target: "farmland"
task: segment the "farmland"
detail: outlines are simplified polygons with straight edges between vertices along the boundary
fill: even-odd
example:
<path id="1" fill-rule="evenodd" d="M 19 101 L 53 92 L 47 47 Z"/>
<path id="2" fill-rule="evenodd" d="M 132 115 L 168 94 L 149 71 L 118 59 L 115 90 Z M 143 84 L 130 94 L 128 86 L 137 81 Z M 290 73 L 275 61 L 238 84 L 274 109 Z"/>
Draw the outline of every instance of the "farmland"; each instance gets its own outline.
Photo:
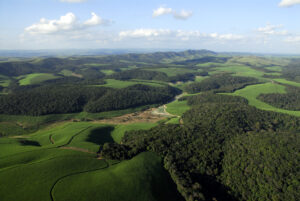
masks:
<path id="1" fill-rule="evenodd" d="M 258 197 L 268 198 L 276 194 L 276 200 L 298 196 L 297 186 L 299 182 L 296 178 L 299 153 L 300 112 L 299 107 L 300 86 L 298 60 L 293 57 L 287 57 L 220 54 L 205 50 L 189 50 L 182 52 L 160 52 L 156 53 L 94 56 L 55 57 L 5 60 L 0 63 L 0 191 L 1 201 L 27 200 L 47 201 L 82 200 L 141 200 L 161 201 L 171 200 L 258 200 Z M 240 178 L 250 175 L 247 179 L 240 180 L 233 176 L 238 174 Z M 267 96 L 280 97 L 272 102 Z M 272 167 L 277 167 L 283 171 L 278 171 Z M 293 107 L 286 107 L 291 102 Z M 236 150 L 244 155 L 237 155 Z M 291 95 L 288 103 L 286 97 Z M 264 190 L 264 186 L 268 186 L 268 190 Z"/>

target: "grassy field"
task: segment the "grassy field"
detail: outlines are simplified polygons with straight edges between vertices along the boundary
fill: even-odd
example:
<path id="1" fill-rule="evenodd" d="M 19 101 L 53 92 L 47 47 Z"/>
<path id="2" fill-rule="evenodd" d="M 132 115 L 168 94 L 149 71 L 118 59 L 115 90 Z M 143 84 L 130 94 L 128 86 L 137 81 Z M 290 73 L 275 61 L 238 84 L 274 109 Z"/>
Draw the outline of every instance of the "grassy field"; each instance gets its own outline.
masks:
<path id="1" fill-rule="evenodd" d="M 2 75 L 0 75 L 0 86 L 5 87 L 6 87 L 10 84 L 10 80 L 9 77 Z"/>
<path id="2" fill-rule="evenodd" d="M 270 67 L 265 67 L 265 69 L 273 71 L 281 72 L 282 71 L 282 67 L 280 66 L 274 66 Z"/>
<path id="3" fill-rule="evenodd" d="M 300 111 L 291 111 L 277 108 L 272 106 L 257 99 L 255 98 L 260 95 L 258 94 L 275 93 L 287 93 L 285 92 L 285 88 L 284 86 L 269 82 L 269 83 L 254 85 L 248 86 L 240 90 L 238 90 L 233 93 L 227 93 L 225 94 L 240 96 L 245 98 L 249 101 L 249 105 L 255 106 L 256 108 L 264 110 L 278 112 L 292 115 L 296 116 L 300 116 Z"/>
<path id="4" fill-rule="evenodd" d="M 72 76 L 72 74 L 73 72 L 69 70 L 63 70 L 59 73 L 65 76 Z"/>
<path id="5" fill-rule="evenodd" d="M 102 70 L 100 71 L 107 75 L 110 75 L 115 73 L 115 71 L 111 70 Z"/>
<path id="6" fill-rule="evenodd" d="M 267 80 L 261 76 L 265 75 L 264 74 L 264 72 L 256 70 L 246 66 L 240 65 L 235 65 L 237 66 L 223 67 L 216 67 L 215 70 L 221 72 L 231 72 L 235 74 L 237 76 L 252 77 L 256 78 L 260 80 Z"/>
<path id="7" fill-rule="evenodd" d="M 52 74 L 46 73 L 32 73 L 34 74 L 23 75 L 25 76 L 20 76 L 19 79 L 20 79 L 19 82 L 20 85 L 24 85 L 37 84 L 47 80 L 50 80 L 55 79 L 60 77 L 58 76 L 56 76 Z"/>
<path id="8" fill-rule="evenodd" d="M 133 80 L 125 81 L 110 79 L 106 79 L 106 84 L 102 85 L 98 85 L 101 86 L 102 86 L 114 88 L 125 88 L 129 86 L 131 86 L 137 84 L 141 84 L 153 86 L 161 86 L 163 85 L 154 82 L 139 80 Z"/>
<path id="9" fill-rule="evenodd" d="M 152 153 L 149 152 L 140 154 L 129 161 L 125 161 L 102 170 L 98 170 L 70 176 L 60 180 L 55 186 L 53 190 L 53 198 L 58 201 L 73 200 L 75 197 L 77 201 L 95 200 L 116 201 L 116 200 L 131 201 L 135 200 L 142 201 L 158 201 L 173 200 L 171 201 L 181 200 L 181 198 L 176 191 L 176 187 L 168 174 L 161 164 L 162 163 L 161 158 Z M 65 193 L 69 191 L 73 193 Z"/>
<path id="10" fill-rule="evenodd" d="M 112 111 L 97 113 L 91 113 L 83 112 L 79 113 L 61 114 L 57 114 L 38 116 L 32 116 L 12 115 L 8 115 L 0 114 L 0 134 L 6 135 L 18 135 L 27 134 L 36 130 L 44 127 L 44 125 L 58 121 L 66 121 L 70 120 L 79 121 L 85 121 L 96 120 L 106 118 L 110 118 L 118 116 L 143 110 L 149 106 L 141 106 L 143 107 L 132 108 L 121 110 Z"/>
<path id="11" fill-rule="evenodd" d="M 180 116 L 185 112 L 190 109 L 190 106 L 187 105 L 187 101 L 181 101 L 175 100 L 177 101 L 174 101 L 166 105 L 167 106 L 166 111 L 171 114 L 175 115 Z"/>
<path id="12" fill-rule="evenodd" d="M 300 83 L 291 81 L 284 79 L 274 79 L 274 81 L 284 84 L 290 85 L 293 86 L 300 87 Z"/>
<path id="13" fill-rule="evenodd" d="M 145 129 L 156 125 L 154 124 L 134 124 L 117 127 L 113 133 L 114 128 L 108 125 L 85 122 L 70 122 L 56 124 L 21 138 L 10 138 L 6 137 L 0 138 L 0 178 L 0 193 L 1 201 L 24 200 L 38 201 L 43 200 L 47 201 L 54 200 L 91 200 L 103 198 L 106 200 L 131 200 L 136 197 L 139 200 L 165 200 L 171 197 L 173 201 L 182 199 L 177 193 L 175 185 L 172 181 L 167 173 L 162 166 L 161 158 L 152 153 L 144 153 L 128 161 L 124 161 L 118 164 L 111 166 L 109 161 L 97 159 L 96 153 L 105 142 L 113 142 L 113 137 L 119 138 L 123 135 L 125 130 Z M 63 149 L 59 147 L 68 147 L 72 149 Z"/>

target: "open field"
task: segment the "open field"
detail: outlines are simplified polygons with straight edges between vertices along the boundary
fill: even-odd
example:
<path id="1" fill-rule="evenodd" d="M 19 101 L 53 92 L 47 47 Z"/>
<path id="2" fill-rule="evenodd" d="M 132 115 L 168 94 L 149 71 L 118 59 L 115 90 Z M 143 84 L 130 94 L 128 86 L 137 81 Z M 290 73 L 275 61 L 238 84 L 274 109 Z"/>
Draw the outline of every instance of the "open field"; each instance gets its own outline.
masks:
<path id="1" fill-rule="evenodd" d="M 102 170 L 91 171 L 81 174 L 77 174 L 61 179 L 55 186 L 53 190 L 53 198 L 58 201 L 71 200 L 75 198 L 79 201 L 92 200 L 101 200 L 112 201 L 119 200 L 130 201 L 135 200 L 144 201 L 150 201 L 181 200 L 180 196 L 176 192 L 176 187 L 172 182 L 170 177 L 166 171 L 161 167 L 161 159 L 153 153 L 143 153 L 128 161 L 124 161 Z M 72 194 L 66 194 L 65 191 L 72 191 Z"/>
<path id="2" fill-rule="evenodd" d="M 19 79 L 20 79 L 19 82 L 20 85 L 24 85 L 37 84 L 42 82 L 48 80 L 59 78 L 59 76 L 56 76 L 52 74 L 44 73 L 32 73 L 34 74 L 23 75 L 25 76 L 20 76 Z"/>
<path id="3" fill-rule="evenodd" d="M 111 70 L 102 70 L 100 71 L 107 75 L 110 75 L 115 73 L 115 71 Z"/>
<path id="4" fill-rule="evenodd" d="M 237 76 L 252 77 L 256 78 L 260 80 L 267 80 L 261 76 L 263 76 L 265 74 L 262 72 L 249 67 L 241 65 L 235 65 L 237 66 L 223 67 L 215 67 L 216 71 L 222 72 L 231 72 L 235 74 Z"/>
<path id="5" fill-rule="evenodd" d="M 170 103 L 165 106 L 167 106 L 166 109 L 167 112 L 173 115 L 181 116 L 183 113 L 190 109 L 191 108 L 187 105 L 187 101 L 180 101 L 176 100 L 176 101 Z"/>
<path id="6" fill-rule="evenodd" d="M 274 66 L 270 67 L 265 67 L 265 69 L 273 71 L 281 72 L 282 71 L 282 67 L 280 66 Z"/>
<path id="7" fill-rule="evenodd" d="M 174 194 L 176 188 L 168 174 L 161 164 L 161 158 L 152 153 L 144 153 L 130 160 L 111 166 L 109 161 L 97 159 L 97 152 L 100 146 L 107 142 L 113 142 L 113 138 L 117 141 L 120 139 L 126 130 L 141 129 L 146 129 L 156 125 L 154 124 L 134 124 L 121 126 L 117 126 L 113 134 L 114 127 L 107 125 L 96 124 L 94 123 L 83 122 L 81 123 L 64 123 L 44 129 L 27 136 L 11 138 L 0 138 L 0 158 L 1 162 L 0 167 L 0 192 L 1 200 L 5 201 L 18 200 L 49 200 L 71 200 L 75 199 L 84 200 L 91 195 L 93 199 L 100 196 L 110 200 L 115 200 L 123 196 L 123 200 L 130 200 L 138 196 L 140 200 L 164 200 L 171 197 L 173 201 L 182 199 L 178 193 Z M 65 195 L 66 187 L 73 192 Z M 65 186 L 64 184 L 70 182 L 73 184 Z M 120 185 L 120 182 L 127 185 Z M 127 192 L 124 199 L 124 192 Z M 78 197 L 77 192 L 82 196 Z M 97 188 L 102 185 L 101 189 Z M 89 180 L 88 184 L 85 180 Z"/>
<path id="8" fill-rule="evenodd" d="M 274 79 L 274 81 L 284 84 L 290 85 L 293 86 L 300 87 L 300 83 L 291 81 L 284 79 Z"/>
<path id="9" fill-rule="evenodd" d="M 116 88 L 125 88 L 129 86 L 131 86 L 137 84 L 143 84 L 153 86 L 160 86 L 162 85 L 155 83 L 151 82 L 137 81 L 128 80 L 130 81 L 124 81 L 111 79 L 107 79 L 105 80 L 107 83 L 103 85 L 98 85 L 101 86 Z"/>
<path id="10" fill-rule="evenodd" d="M 140 111 L 147 108 L 143 107 L 132 108 L 121 110 L 97 113 L 91 113 L 83 112 L 79 113 L 61 114 L 57 114 L 37 116 L 12 115 L 8 115 L 0 114 L 0 131 L 4 136 L 9 135 L 19 135 L 31 133 L 50 124 L 54 122 L 67 121 L 88 121 L 111 118 L 120 116 Z"/>
<path id="11" fill-rule="evenodd" d="M 226 93 L 224 94 L 240 96 L 245 98 L 249 101 L 249 105 L 255 106 L 256 108 L 264 110 L 278 112 L 292 115 L 296 116 L 300 116 L 300 111 L 291 111 L 277 108 L 272 106 L 257 99 L 255 98 L 260 95 L 258 94 L 269 93 L 285 93 L 285 88 L 284 86 L 273 83 L 264 83 L 266 84 L 261 84 L 248 86 L 240 90 L 238 90 L 233 93 Z"/>
<path id="12" fill-rule="evenodd" d="M 2 75 L 0 75 L 0 86 L 5 87 L 7 87 L 9 85 L 10 81 L 9 77 Z"/>

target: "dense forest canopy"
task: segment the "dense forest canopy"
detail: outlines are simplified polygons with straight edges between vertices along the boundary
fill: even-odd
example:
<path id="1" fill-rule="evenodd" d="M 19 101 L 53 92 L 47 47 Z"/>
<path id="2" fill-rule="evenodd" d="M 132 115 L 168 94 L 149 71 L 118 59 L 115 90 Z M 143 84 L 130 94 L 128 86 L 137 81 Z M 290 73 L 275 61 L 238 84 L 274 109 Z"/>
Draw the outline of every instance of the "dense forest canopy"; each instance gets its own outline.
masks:
<path id="1" fill-rule="evenodd" d="M 211 200 L 214 196 L 218 200 L 233 200 L 241 195 L 244 200 L 254 200 L 274 198 L 281 200 L 288 198 L 294 200 L 299 196 L 298 183 L 291 182 L 288 178 L 297 178 L 298 172 L 295 166 L 299 161 L 299 157 L 294 157 L 288 153 L 299 153 L 299 139 L 293 140 L 298 137 L 292 133 L 300 131 L 300 119 L 298 118 L 272 112 L 265 112 L 249 106 L 238 98 L 219 95 L 208 94 L 190 98 L 189 103 L 193 108 L 183 115 L 183 125 L 161 125 L 147 131 L 133 131 L 126 133 L 121 145 L 114 144 L 107 144 L 103 149 L 103 154 L 107 157 L 123 159 L 128 158 L 142 151 L 151 150 L 164 157 L 164 165 L 171 175 L 182 195 L 188 200 Z M 259 168 L 254 164 L 260 164 L 260 170 L 263 166 L 265 171 L 269 171 L 267 175 L 262 177 L 259 172 L 250 171 L 251 168 Z M 259 157 L 253 157 L 252 153 L 259 154 L 258 149 L 263 151 Z M 271 178 L 276 185 L 266 183 Z M 255 182 L 267 185 L 256 187 Z M 230 189 L 233 193 L 228 194 L 226 189 Z M 262 140 L 256 145 L 254 140 Z M 279 140 L 284 137 L 288 136 L 284 141 Z M 283 161 L 293 166 L 282 164 Z M 282 168 L 277 172 L 275 167 Z M 244 171 L 249 171 L 248 177 Z M 284 174 L 285 170 L 290 174 Z M 287 147 L 287 143 L 292 145 Z M 244 161 L 249 161 L 245 165 Z M 242 169 L 241 165 L 246 167 Z M 275 136 L 278 141 L 273 138 Z M 272 151 L 277 147 L 276 151 Z M 237 178 L 244 178 L 243 180 Z"/>
<path id="2" fill-rule="evenodd" d="M 20 90 L 5 96 L 0 97 L 0 113 L 5 114 L 41 115 L 50 114 L 72 113 L 75 112 L 87 111 L 92 113 L 97 112 L 116 110 L 152 104 L 161 104 L 169 101 L 177 95 L 181 91 L 172 87 L 155 87 L 140 85 L 131 86 L 124 89 L 117 89 L 101 87 L 73 86 L 62 86 L 52 85 L 50 86 L 44 86 Z"/>

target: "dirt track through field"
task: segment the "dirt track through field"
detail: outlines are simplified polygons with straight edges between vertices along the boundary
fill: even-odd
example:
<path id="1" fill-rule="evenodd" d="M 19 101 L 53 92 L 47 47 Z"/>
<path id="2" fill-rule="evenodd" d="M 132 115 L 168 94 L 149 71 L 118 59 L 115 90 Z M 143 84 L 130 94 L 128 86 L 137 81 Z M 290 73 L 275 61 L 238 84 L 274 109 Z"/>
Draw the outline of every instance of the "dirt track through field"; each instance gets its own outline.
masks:
<path id="1" fill-rule="evenodd" d="M 141 112 L 137 112 L 123 115 L 121 116 L 108 119 L 98 120 L 94 121 L 94 123 L 114 124 L 122 124 L 141 123 L 146 122 L 150 123 L 154 123 L 161 120 L 165 119 L 171 115 L 164 113 L 155 113 L 156 108 L 152 108 Z"/>

